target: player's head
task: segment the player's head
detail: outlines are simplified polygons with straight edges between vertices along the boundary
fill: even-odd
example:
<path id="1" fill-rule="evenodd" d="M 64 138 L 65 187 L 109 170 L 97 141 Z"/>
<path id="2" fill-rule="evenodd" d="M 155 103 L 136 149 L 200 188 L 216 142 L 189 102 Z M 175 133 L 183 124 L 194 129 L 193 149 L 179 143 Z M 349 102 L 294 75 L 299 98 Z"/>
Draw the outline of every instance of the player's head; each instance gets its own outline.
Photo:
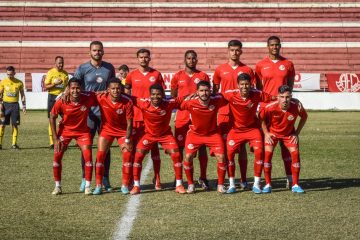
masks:
<path id="1" fill-rule="evenodd" d="M 291 88 L 287 85 L 283 85 L 278 88 L 278 99 L 281 109 L 285 110 L 289 108 L 291 99 L 292 97 L 292 92 Z"/>
<path id="2" fill-rule="evenodd" d="M 8 66 L 6 69 L 6 73 L 8 78 L 12 80 L 14 79 L 15 73 L 16 75 L 15 68 L 12 66 Z"/>
<path id="3" fill-rule="evenodd" d="M 55 59 L 55 67 L 59 70 L 63 70 L 64 64 L 64 58 L 61 56 L 56 56 Z"/>
<path id="4" fill-rule="evenodd" d="M 92 41 L 90 44 L 90 54 L 91 58 L 95 61 L 101 61 L 104 54 L 104 52 L 103 45 L 101 41 Z"/>
<path id="5" fill-rule="evenodd" d="M 150 97 L 151 103 L 155 106 L 159 106 L 162 101 L 163 97 L 165 97 L 165 94 L 164 89 L 162 85 L 158 83 L 154 83 L 156 84 L 151 85 L 149 89 L 150 91 Z"/>
<path id="6" fill-rule="evenodd" d="M 238 86 L 240 90 L 240 93 L 242 97 L 247 97 L 247 96 L 249 93 L 251 86 L 251 76 L 249 74 L 245 73 L 240 73 L 237 78 Z"/>
<path id="7" fill-rule="evenodd" d="M 193 50 L 187 50 L 185 53 L 184 58 L 184 62 L 186 67 L 191 69 L 195 69 L 198 62 L 197 55 L 197 53 Z"/>
<path id="8" fill-rule="evenodd" d="M 108 83 L 107 90 L 109 93 L 112 99 L 118 99 L 121 95 L 122 90 L 122 86 L 121 82 L 119 78 L 114 77 L 110 79 Z"/>
<path id="9" fill-rule="evenodd" d="M 280 54 L 281 45 L 281 41 L 279 37 L 275 36 L 270 36 L 267 41 L 267 45 L 269 53 L 269 55 L 274 55 L 272 56 L 278 57 Z"/>
<path id="10" fill-rule="evenodd" d="M 209 100 L 211 92 L 211 87 L 210 82 L 202 80 L 197 83 L 197 93 L 200 99 L 205 102 L 205 101 Z"/>
<path id="11" fill-rule="evenodd" d="M 151 55 L 150 50 L 146 49 L 139 49 L 137 52 L 137 58 L 140 66 L 144 68 L 148 67 L 151 60 Z"/>
<path id="12" fill-rule="evenodd" d="M 242 42 L 238 40 L 232 40 L 228 42 L 228 54 L 229 60 L 236 62 L 238 62 L 242 53 Z"/>
<path id="13" fill-rule="evenodd" d="M 81 89 L 81 81 L 78 79 L 74 77 L 73 77 L 68 81 L 68 85 L 70 93 L 70 98 L 74 99 L 78 99 L 80 95 Z"/>
<path id="14" fill-rule="evenodd" d="M 124 64 L 122 65 L 118 68 L 119 72 L 119 76 L 121 79 L 125 79 L 127 75 L 129 72 L 129 67 L 126 65 Z"/>

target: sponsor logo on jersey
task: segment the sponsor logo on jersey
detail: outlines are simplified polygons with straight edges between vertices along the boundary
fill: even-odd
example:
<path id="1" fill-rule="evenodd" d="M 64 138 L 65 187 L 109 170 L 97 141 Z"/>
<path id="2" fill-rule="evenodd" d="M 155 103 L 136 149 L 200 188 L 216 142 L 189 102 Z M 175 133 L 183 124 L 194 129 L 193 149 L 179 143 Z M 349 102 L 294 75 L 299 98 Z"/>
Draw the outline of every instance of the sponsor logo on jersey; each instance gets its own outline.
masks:
<path id="1" fill-rule="evenodd" d="M 188 144 L 187 148 L 191 150 L 194 149 L 194 145 L 192 144 Z"/>
<path id="2" fill-rule="evenodd" d="M 140 82 L 142 80 L 136 79 L 135 78 L 135 82 Z"/>
<path id="3" fill-rule="evenodd" d="M 117 109 L 116 113 L 120 115 L 124 112 L 123 111 L 122 109 Z"/>
<path id="4" fill-rule="evenodd" d="M 223 72 L 223 75 L 225 75 L 229 73 L 230 72 Z"/>
<path id="5" fill-rule="evenodd" d="M 159 114 L 161 116 L 162 116 L 166 115 L 166 111 L 165 110 L 161 110 Z"/>
<path id="6" fill-rule="evenodd" d="M 284 65 L 280 65 L 279 68 L 279 70 L 284 71 L 285 70 L 285 66 Z"/>
<path id="7" fill-rule="evenodd" d="M 292 115 L 290 115 L 286 118 L 290 121 L 294 120 L 294 116 Z"/>
<path id="8" fill-rule="evenodd" d="M 195 84 L 198 84 L 200 81 L 199 77 L 198 79 L 197 77 L 194 81 Z"/>
<path id="9" fill-rule="evenodd" d="M 155 82 L 155 80 L 156 80 L 154 76 L 151 76 L 149 79 L 150 82 Z"/>
<path id="10" fill-rule="evenodd" d="M 104 81 L 102 77 L 97 77 L 96 80 L 97 83 L 102 83 Z"/>
<path id="11" fill-rule="evenodd" d="M 80 111 L 86 111 L 86 109 L 87 109 L 85 105 L 84 105 L 80 107 Z"/>
<path id="12" fill-rule="evenodd" d="M 183 134 L 182 136 L 181 134 L 177 136 L 177 138 L 180 142 L 181 141 L 184 139 Z"/>
<path id="13" fill-rule="evenodd" d="M 185 81 L 184 80 L 180 80 L 179 83 L 184 83 Z"/>
<path id="14" fill-rule="evenodd" d="M 146 140 L 143 140 L 143 145 L 148 145 L 149 144 L 148 140 L 144 139 Z"/>
<path id="15" fill-rule="evenodd" d="M 211 112 L 212 111 L 215 109 L 215 106 L 213 105 L 209 105 L 208 108 Z"/>
<path id="16" fill-rule="evenodd" d="M 263 70 L 269 69 L 271 67 L 268 66 L 266 67 L 264 67 Z"/>
<path id="17" fill-rule="evenodd" d="M 234 146 L 235 145 L 235 141 L 233 140 L 229 140 L 228 144 L 230 145 L 228 146 Z"/>

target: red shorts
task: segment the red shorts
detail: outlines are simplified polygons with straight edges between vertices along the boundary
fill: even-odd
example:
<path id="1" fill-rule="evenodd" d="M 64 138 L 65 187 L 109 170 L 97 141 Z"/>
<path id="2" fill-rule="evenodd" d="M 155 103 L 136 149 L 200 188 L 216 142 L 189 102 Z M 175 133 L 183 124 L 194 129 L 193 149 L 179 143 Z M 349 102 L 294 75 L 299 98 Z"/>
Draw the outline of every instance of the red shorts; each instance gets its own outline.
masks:
<path id="1" fill-rule="evenodd" d="M 186 148 L 185 149 L 186 154 L 192 154 L 196 152 L 202 145 L 205 145 L 210 148 L 210 153 L 213 154 L 224 154 L 224 144 L 221 136 L 219 133 L 215 133 L 210 135 L 204 135 L 206 136 L 196 134 L 191 131 L 192 130 L 188 131 L 187 137 L 185 143 Z"/>
<path id="2" fill-rule="evenodd" d="M 100 134 L 100 136 L 104 138 L 111 143 L 113 142 L 115 138 L 116 138 L 119 145 L 121 145 L 125 143 L 126 135 L 122 134 L 115 135 L 111 133 L 105 131 L 101 131 Z"/>
<path id="3" fill-rule="evenodd" d="M 265 146 L 273 146 L 275 148 L 278 142 L 279 141 L 283 141 L 284 145 L 288 148 L 290 147 L 294 147 L 298 148 L 299 146 L 298 142 L 297 144 L 295 144 L 290 142 L 292 136 L 290 135 L 291 136 L 279 137 L 281 136 L 272 137 L 272 138 L 274 142 L 274 144 L 271 144 L 265 143 Z"/>
<path id="4" fill-rule="evenodd" d="M 250 143 L 250 147 L 255 147 L 262 148 L 263 146 L 263 138 L 260 129 L 254 128 L 253 128 L 246 131 L 239 131 L 235 129 L 231 129 L 227 137 L 226 146 L 228 151 L 237 151 L 239 148 L 241 144 L 249 142 Z"/>
<path id="5" fill-rule="evenodd" d="M 145 133 L 145 126 L 143 121 L 134 121 L 133 124 L 132 134 L 132 138 L 136 143 Z"/>
<path id="6" fill-rule="evenodd" d="M 145 151 L 152 149 L 153 145 L 159 143 L 161 144 L 164 149 L 165 150 L 178 149 L 178 146 L 174 137 L 172 134 L 171 130 L 170 130 L 163 135 L 159 137 L 151 135 L 147 133 L 146 132 L 138 142 L 136 148 L 138 149 L 147 150 Z"/>
<path id="7" fill-rule="evenodd" d="M 77 143 L 79 146 L 88 145 L 92 145 L 93 139 L 90 133 L 82 133 L 78 134 L 70 133 L 60 133 L 60 131 L 58 137 L 65 147 L 68 146 L 72 139 L 75 139 Z"/>
<path id="8" fill-rule="evenodd" d="M 219 114 L 217 118 L 217 122 L 222 136 L 224 141 L 226 141 L 227 137 L 227 133 L 228 134 L 230 129 L 229 120 L 229 115 L 225 115 Z"/>
<path id="9" fill-rule="evenodd" d="M 189 127 L 191 123 L 190 121 L 186 123 L 178 126 L 175 123 L 175 137 L 177 141 L 179 147 L 184 147 L 185 145 L 185 141 L 187 134 L 188 130 L 189 132 Z"/>

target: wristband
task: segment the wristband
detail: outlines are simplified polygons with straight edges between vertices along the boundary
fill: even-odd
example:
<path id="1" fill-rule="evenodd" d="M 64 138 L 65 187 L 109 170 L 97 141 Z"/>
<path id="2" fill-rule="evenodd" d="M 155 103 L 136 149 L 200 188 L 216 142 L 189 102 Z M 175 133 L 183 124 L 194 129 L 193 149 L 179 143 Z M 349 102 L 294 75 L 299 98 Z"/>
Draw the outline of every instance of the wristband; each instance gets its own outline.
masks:
<path id="1" fill-rule="evenodd" d="M 125 143 L 130 143 L 130 139 L 128 138 L 126 138 L 125 141 Z"/>

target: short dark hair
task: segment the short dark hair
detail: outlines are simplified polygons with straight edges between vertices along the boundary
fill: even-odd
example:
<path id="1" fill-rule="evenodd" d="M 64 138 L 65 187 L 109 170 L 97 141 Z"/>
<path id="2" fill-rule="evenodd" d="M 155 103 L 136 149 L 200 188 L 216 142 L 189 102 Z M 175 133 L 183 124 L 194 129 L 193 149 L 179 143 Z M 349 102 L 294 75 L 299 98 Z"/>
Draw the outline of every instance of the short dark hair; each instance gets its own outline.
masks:
<path id="1" fill-rule="evenodd" d="M 73 83 L 77 83 L 81 86 L 82 85 L 82 81 L 80 79 L 73 77 L 68 81 L 68 84 L 66 85 L 70 86 L 72 82 Z"/>
<path id="2" fill-rule="evenodd" d="M 121 70 L 129 72 L 129 67 L 125 64 L 122 65 L 118 68 L 119 72 Z"/>
<path id="3" fill-rule="evenodd" d="M 184 55 L 184 57 L 185 59 L 188 54 L 193 54 L 197 59 L 197 52 L 196 54 L 195 50 L 187 50 Z"/>
<path id="4" fill-rule="evenodd" d="M 12 66 L 8 66 L 6 69 L 6 71 L 14 71 L 15 73 L 15 68 Z"/>
<path id="5" fill-rule="evenodd" d="M 103 49 L 103 43 L 100 41 L 92 41 L 90 44 L 90 50 L 93 45 L 98 45 L 102 47 Z"/>
<path id="6" fill-rule="evenodd" d="M 136 54 L 137 58 L 139 55 L 139 54 L 144 53 L 148 53 L 149 57 L 151 55 L 150 50 L 143 48 L 142 48 L 138 50 Z"/>
<path id="7" fill-rule="evenodd" d="M 210 90 L 211 86 L 209 81 L 202 80 L 198 82 L 197 85 L 197 89 L 201 88 L 199 87 L 201 86 L 205 86 L 209 88 Z"/>
<path id="8" fill-rule="evenodd" d="M 275 40 L 279 41 L 280 44 L 281 42 L 281 41 L 279 37 L 277 36 L 270 36 L 267 40 L 267 44 L 271 43 L 270 42 L 270 41 Z"/>
<path id="9" fill-rule="evenodd" d="M 238 83 L 241 81 L 245 80 L 251 82 L 251 76 L 249 74 L 245 73 L 242 73 L 238 75 L 237 80 Z"/>
<path id="10" fill-rule="evenodd" d="M 56 56 L 55 59 L 55 61 L 60 58 L 60 59 L 64 60 L 65 59 L 61 56 Z"/>
<path id="11" fill-rule="evenodd" d="M 150 92 L 150 94 L 153 89 L 155 90 L 159 90 L 163 93 L 161 94 L 164 94 L 164 89 L 162 85 L 158 83 L 154 83 L 156 84 L 151 85 L 149 89 Z"/>
<path id="12" fill-rule="evenodd" d="M 282 94 L 286 92 L 288 92 L 292 93 L 292 92 L 291 88 L 287 85 L 283 85 L 279 87 L 278 90 L 278 94 Z"/>
<path id="13" fill-rule="evenodd" d="M 238 40 L 232 40 L 228 42 L 228 48 L 231 47 L 236 46 L 240 46 L 238 47 L 242 48 L 242 42 Z"/>

